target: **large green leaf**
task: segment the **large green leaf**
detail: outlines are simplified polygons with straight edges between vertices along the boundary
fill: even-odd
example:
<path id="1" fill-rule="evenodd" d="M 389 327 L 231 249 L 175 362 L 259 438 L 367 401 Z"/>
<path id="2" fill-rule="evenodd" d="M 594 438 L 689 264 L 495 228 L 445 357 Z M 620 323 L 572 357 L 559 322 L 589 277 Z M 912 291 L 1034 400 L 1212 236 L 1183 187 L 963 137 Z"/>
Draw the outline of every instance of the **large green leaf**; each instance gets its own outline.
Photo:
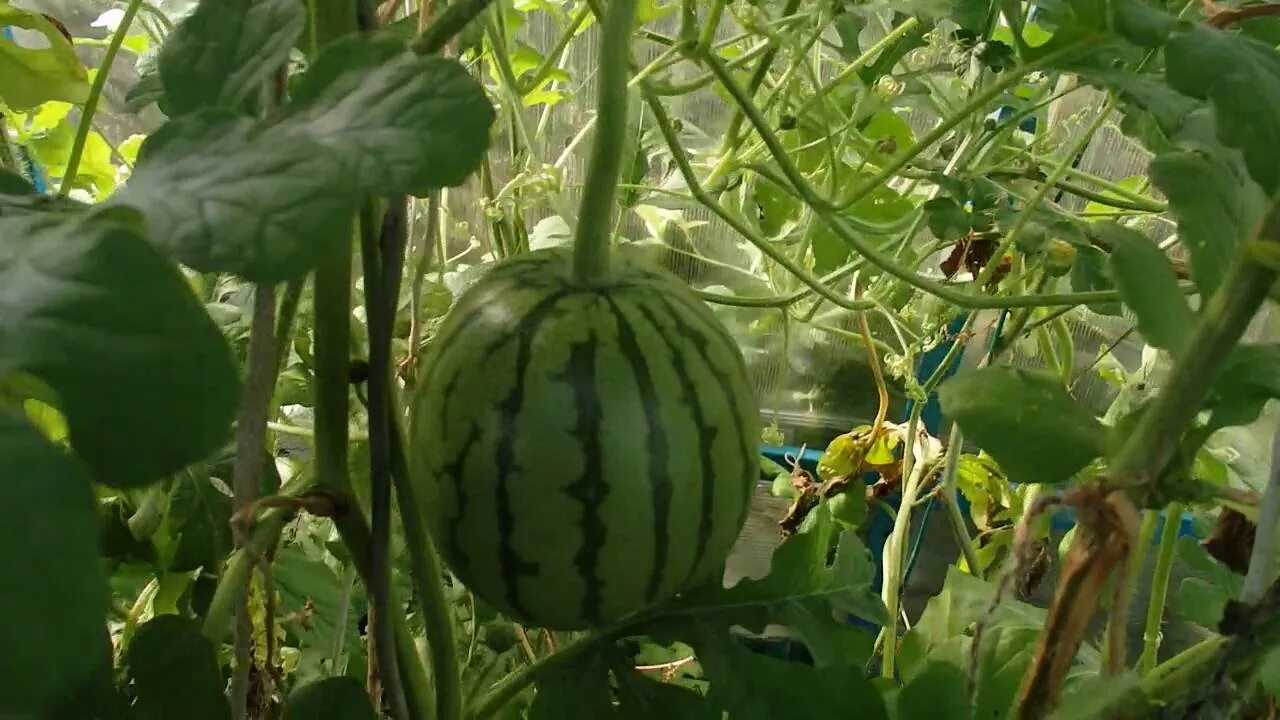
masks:
<path id="1" fill-rule="evenodd" d="M 688 594 L 669 610 L 674 614 L 714 618 L 760 630 L 778 613 L 797 604 L 813 609 L 813 602 L 824 608 L 829 616 L 833 612 L 852 614 L 874 622 L 884 622 L 885 608 L 871 586 L 874 571 L 868 551 L 852 531 L 840 534 L 833 558 L 830 551 L 836 540 L 837 527 L 824 506 L 811 513 L 802 532 L 791 537 L 774 551 L 769 575 L 757 580 L 745 579 L 728 589 L 712 588 Z"/>
<path id="2" fill-rule="evenodd" d="M 383 194 L 407 193 L 421 196 L 436 188 L 460 185 L 474 171 L 488 148 L 495 113 L 480 84 L 456 61 L 433 56 L 420 56 L 402 51 L 388 58 L 384 43 L 353 37 L 334 44 L 323 52 L 302 82 L 307 97 L 297 114 L 282 123 L 280 130 L 289 136 L 305 134 L 344 159 L 362 189 Z"/>
<path id="3" fill-rule="evenodd" d="M 1215 109 L 1218 138 L 1226 145 L 1240 149 L 1251 175 L 1268 195 L 1280 189 L 1280 124 L 1274 120 L 1280 115 L 1280 54 L 1272 47 L 1256 40 L 1197 24 L 1183 24 L 1171 34 L 1165 48 L 1166 76 L 1170 85 L 1184 94 L 1209 100 Z"/>
<path id="4" fill-rule="evenodd" d="M 354 647 L 359 641 L 354 616 L 348 614 L 346 626 L 335 627 L 343 602 L 344 588 L 338 574 L 321 560 L 309 558 L 298 545 L 290 545 L 280 549 L 273 564 L 273 579 L 280 598 L 281 613 L 285 614 L 309 612 L 312 617 L 307 624 L 289 625 L 289 630 L 297 636 L 300 647 L 321 649 L 327 653 L 334 645 L 335 632 L 345 633 L 347 647 Z"/>
<path id="5" fill-rule="evenodd" d="M 168 510 L 159 533 L 168 540 L 168 544 L 161 554 L 167 561 L 167 569 L 172 572 L 188 572 L 203 568 L 207 571 L 216 571 L 232 546 L 230 523 L 232 511 L 231 498 L 216 489 L 207 473 L 194 469 L 176 474 L 169 491 Z"/>
<path id="6" fill-rule="evenodd" d="M 930 662 L 921 671 L 908 681 L 897 695 L 897 717 L 902 719 L 939 720 L 967 720 L 971 717 L 964 673 L 959 665 L 949 662 Z"/>
<path id="7" fill-rule="evenodd" d="M 0 35 L 0 103 L 15 111 L 24 111 L 48 101 L 82 103 L 88 98 L 89 86 L 86 70 L 76 57 L 71 41 L 60 32 L 55 25 L 39 13 L 20 9 L 0 2 L 0 27 L 15 27 L 37 32 L 43 36 L 43 44 L 32 47 Z"/>
<path id="8" fill-rule="evenodd" d="M 203 0 L 169 35 L 159 55 L 158 69 L 167 101 L 166 111 L 175 116 L 192 112 L 203 107 L 214 106 L 239 110 L 262 89 L 263 81 L 282 66 L 302 32 L 306 19 L 306 6 L 298 0 Z"/>
<path id="9" fill-rule="evenodd" d="M 1058 380 L 1045 373 L 1005 367 L 988 367 L 958 375 L 943 385 L 939 392 L 943 411 L 957 422 L 967 435 L 997 461 L 1014 482 L 1055 484 L 1064 482 L 1101 453 L 1105 446 L 1105 429 L 1093 416 L 1077 405 Z"/>
<path id="10" fill-rule="evenodd" d="M 111 201 L 143 210 L 154 241 L 187 266 L 202 271 L 233 272 L 256 282 L 277 282 L 300 276 L 341 245 L 340 241 L 350 235 L 359 193 L 338 157 L 303 134 L 280 128 L 263 131 L 247 118 L 238 118 L 219 110 L 206 110 L 171 121 L 148 139 L 128 185 Z"/>
<path id="11" fill-rule="evenodd" d="M 1195 573 L 1183 579 L 1179 585 L 1174 605 L 1178 615 L 1184 619 L 1210 629 L 1216 628 L 1222 619 L 1227 603 L 1237 596 L 1243 583 L 1243 578 L 1210 556 L 1202 544 L 1188 537 L 1180 537 L 1177 548 L 1179 558 Z"/>
<path id="12" fill-rule="evenodd" d="M 1178 221 L 1179 239 L 1190 255 L 1191 275 L 1203 297 L 1211 297 L 1224 278 L 1241 242 L 1251 234 L 1266 205 L 1266 196 L 1250 178 L 1241 176 L 1222 158 L 1199 152 L 1176 151 L 1159 154 L 1151 164 L 1150 171 L 1153 182 L 1168 198 L 1171 210 Z"/>
<path id="13" fill-rule="evenodd" d="M 51 444 L 20 415 L 0 408 L 0 506 L 9 510 L 0 527 L 0 611 L 0 691 L 0 714 L 37 714 L 90 680 L 101 659 L 109 590 L 98 559 L 96 504 L 88 472 L 73 458 Z"/>
<path id="14" fill-rule="evenodd" d="M 198 302 L 182 274 L 135 231 L 139 219 L 131 212 L 116 209 L 85 216 L 39 214 L 0 219 L 0 377 L 22 372 L 40 379 L 57 394 L 59 407 L 68 420 L 72 448 L 93 468 L 95 480 L 120 487 L 147 483 L 203 457 L 226 441 L 238 394 L 237 372 L 228 346 Z"/>
<path id="15" fill-rule="evenodd" d="M 608 669 L 598 652 L 588 652 L 568 663 L 547 672 L 539 681 L 537 694 L 528 712 L 528 720 L 564 720 L 568 718 L 597 718 L 605 720 L 616 716 L 609 688 L 609 676 Z"/>
<path id="16" fill-rule="evenodd" d="M 284 713 L 285 720 L 374 720 L 378 717 L 373 708 L 368 694 L 360 680 L 347 676 L 331 677 L 299 687 L 289 694 Z"/>
<path id="17" fill-rule="evenodd" d="M 996 587 L 991 583 L 967 574 L 950 566 L 941 592 L 930 598 L 922 615 L 904 639 L 904 646 L 911 644 L 921 657 L 951 638 L 963 635 L 973 623 L 987 615 Z M 996 609 L 991 622 L 1007 629 L 1040 629 L 1046 620 L 1046 610 L 1016 600 L 1006 599 Z"/>
<path id="18" fill-rule="evenodd" d="M 126 651 L 127 673 L 132 682 L 135 698 L 130 720 L 167 720 L 174 717 L 189 720 L 227 720 L 232 716 L 223 691 L 224 684 L 214 644 L 203 636 L 197 621 L 175 615 L 161 615 L 139 627 Z"/>
<path id="19" fill-rule="evenodd" d="M 921 617 L 901 641 L 901 673 L 910 688 L 920 689 L 937 683 L 939 693 L 946 694 L 949 680 L 936 679 L 950 677 L 950 668 L 969 667 L 972 653 L 972 626 L 985 619 L 987 629 L 983 636 L 976 696 L 977 706 L 971 717 L 978 718 L 1007 717 L 1047 615 L 1046 610 L 1012 599 L 1005 599 L 992 610 L 995 586 L 951 567 L 948 572 L 942 591 L 930 599 Z M 1078 656 L 1076 676 L 1095 673 L 1099 660 L 1097 651 L 1087 645 Z M 931 702 L 925 698 L 909 699 L 899 695 L 899 711 L 905 706 L 924 709 Z M 925 715 L 900 715 L 904 717 L 929 717 Z M 969 705 L 967 697 L 962 701 L 965 707 Z"/>
<path id="20" fill-rule="evenodd" d="M 1256 420 L 1269 400 L 1280 397 L 1280 345 L 1242 345 L 1234 349 L 1226 361 L 1213 386 L 1208 405 L 1212 411 L 1208 424 L 1210 429 L 1249 424 Z"/>
<path id="21" fill-rule="evenodd" d="M 707 700 L 736 720 L 805 720 L 847 718 L 874 720 L 887 717 L 879 691 L 866 678 L 862 667 L 850 665 L 822 668 L 776 659 L 750 651 L 734 639 L 726 630 L 700 627 L 691 632 L 691 640 L 706 676 L 711 684 Z"/>
<path id="22" fill-rule="evenodd" d="M 1127 672 L 1117 676 L 1095 675 L 1080 678 L 1078 682 L 1068 685 L 1058 706 L 1050 716 L 1048 720 L 1094 720 L 1098 718 L 1113 718 L 1118 719 L 1151 717 L 1151 709 L 1142 691 L 1141 684 L 1136 673 Z"/>
<path id="23" fill-rule="evenodd" d="M 1137 318 L 1139 330 L 1149 344 L 1178 354 L 1183 350 L 1193 325 L 1194 316 L 1178 286 L 1176 275 L 1166 255 L 1151 241 L 1137 232 L 1115 224 L 1107 234 L 1114 244 L 1110 260 L 1112 275 L 1123 300 Z"/>

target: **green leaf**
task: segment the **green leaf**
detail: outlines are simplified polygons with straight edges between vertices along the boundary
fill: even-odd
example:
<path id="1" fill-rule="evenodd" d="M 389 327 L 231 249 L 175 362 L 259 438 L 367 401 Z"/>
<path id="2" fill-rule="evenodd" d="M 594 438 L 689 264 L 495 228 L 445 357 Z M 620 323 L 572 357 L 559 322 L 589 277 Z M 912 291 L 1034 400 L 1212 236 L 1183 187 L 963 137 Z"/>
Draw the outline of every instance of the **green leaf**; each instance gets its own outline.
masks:
<path id="1" fill-rule="evenodd" d="M 346 635 L 346 647 L 354 647 L 359 641 L 354 615 L 349 614 L 347 624 L 340 628 L 335 626 L 343 602 L 344 588 L 340 579 L 329 565 L 318 559 L 309 558 L 298 545 L 288 545 L 280 549 L 272 566 L 273 580 L 280 597 L 280 615 L 299 614 L 310 608 L 311 620 L 305 626 L 300 623 L 289 624 L 287 629 L 297 637 L 299 647 L 320 649 L 327 653 L 334 645 L 335 633 L 341 632 Z"/>
<path id="2" fill-rule="evenodd" d="M 1203 297 L 1211 297 L 1222 282 L 1241 242 L 1252 233 L 1266 206 L 1266 196 L 1258 186 L 1247 177 L 1240 177 L 1224 159 L 1197 152 L 1177 151 L 1160 154 L 1151 162 L 1150 171 L 1153 182 L 1168 198 L 1171 211 L 1178 221 L 1179 240 L 1189 253 L 1191 275 Z"/>
<path id="3" fill-rule="evenodd" d="M 239 394 L 237 374 L 228 346 L 197 301 L 182 274 L 134 231 L 138 218 L 131 212 L 111 210 L 89 216 L 35 215 L 0 220 L 0 339 L 0 377 L 25 372 L 42 380 L 57 393 L 59 408 L 68 421 L 72 448 L 93 468 L 95 480 L 120 487 L 151 482 L 207 455 L 226 441 Z"/>
<path id="4" fill-rule="evenodd" d="M 855 59 L 860 55 L 859 38 L 860 34 L 867 24 L 867 19 L 852 12 L 843 12 L 833 17 L 832 24 L 842 44 L 839 49 L 840 57 L 847 61 Z"/>
<path id="5" fill-rule="evenodd" d="M 970 625 L 986 615 L 995 592 L 994 584 L 949 567 L 942 591 L 929 600 L 923 613 L 909 633 L 918 636 L 926 650 L 966 631 Z M 1047 615 L 1045 610 L 1022 602 L 1005 598 L 996 609 L 992 624 L 1008 628 L 1029 628 L 1037 630 L 1043 626 Z"/>
<path id="6" fill-rule="evenodd" d="M 53 445 L 20 416 L 0 408 L 0 507 L 11 509 L 0 528 L 0 578 L 0 613 L 6 619 L 0 626 L 0 713 L 36 714 L 89 680 L 101 661 L 109 592 L 99 561 L 96 505 L 87 469 Z"/>
<path id="7" fill-rule="evenodd" d="M 828 501 L 831 514 L 837 520 L 853 529 L 859 528 L 867 516 L 868 511 L 864 486 L 859 481 L 847 489 L 834 496 Z"/>
<path id="8" fill-rule="evenodd" d="M 853 532 L 839 533 L 835 556 L 828 565 L 829 550 L 836 539 L 836 525 L 826 510 L 811 512 L 802 531 L 791 537 L 774 551 L 769 575 L 758 580 L 744 579 L 729 589 L 714 588 L 688 594 L 671 609 L 673 613 L 717 616 L 752 629 L 763 629 L 771 613 L 795 603 L 822 601 L 835 611 L 853 614 L 873 622 L 884 622 L 885 610 L 879 596 L 871 587 L 874 569 L 868 552 Z"/>
<path id="9" fill-rule="evenodd" d="M 232 546 L 230 523 L 232 511 L 231 499 L 214 487 L 208 474 L 188 469 L 176 475 L 170 489 L 169 508 L 162 530 L 171 542 L 167 552 L 169 572 L 187 572 L 202 568 L 208 571 L 216 571 Z"/>
<path id="10" fill-rule="evenodd" d="M 862 126 L 862 135 L 874 144 L 874 153 L 868 160 L 874 164 L 879 164 L 896 155 L 899 151 L 910 147 L 914 142 L 914 134 L 909 124 L 898 114 L 890 110 L 884 110 L 872 114 Z"/>
<path id="11" fill-rule="evenodd" d="M 874 720 L 887 717 L 879 691 L 866 679 L 862 667 L 847 666 L 820 668 L 776 659 L 747 650 L 726 631 L 717 632 L 701 628 L 694 633 L 693 644 L 706 676 L 712 682 L 707 700 L 736 720 L 812 720 L 816 718 L 858 718 L 862 720 Z"/>
<path id="12" fill-rule="evenodd" d="M 1233 349 L 1215 381 L 1208 405 L 1212 410 L 1208 425 L 1210 429 L 1251 424 L 1260 415 L 1268 400 L 1280 397 L 1280 345 L 1242 345 Z"/>
<path id="13" fill-rule="evenodd" d="M 1224 589 L 1199 578 L 1189 577 L 1183 579 L 1178 588 L 1175 605 L 1178 616 L 1190 622 L 1212 629 L 1217 627 L 1222 618 L 1227 603 L 1231 598 Z"/>
<path id="14" fill-rule="evenodd" d="M 1186 95 L 1209 100 L 1215 109 L 1217 137 L 1225 144 L 1240 150 L 1251 175 L 1269 196 L 1280 188 L 1280 164 L 1275 153 L 1280 144 L 1280 125 L 1273 120 L 1280 115 L 1280 55 L 1274 48 L 1256 40 L 1197 24 L 1183 24 L 1171 34 L 1165 47 L 1166 77 L 1170 85 Z"/>
<path id="15" fill-rule="evenodd" d="M 636 671 L 615 671 L 620 713 L 622 720 L 652 720 L 656 718 L 666 718 L 672 720 L 719 720 L 720 716 L 699 692 L 671 683 L 662 682 Z"/>
<path id="16" fill-rule="evenodd" d="M 796 220 L 799 216 L 799 200 L 764 177 L 757 177 L 752 186 L 753 195 L 760 229 L 767 236 L 772 237 L 777 236 L 788 222 Z"/>
<path id="17" fill-rule="evenodd" d="M 286 135 L 304 134 L 343 158 L 361 188 L 386 195 L 404 193 L 421 196 L 436 188 L 461 185 L 477 167 L 489 146 L 491 126 L 496 118 L 493 108 L 479 83 L 456 61 L 433 56 L 420 56 L 403 51 L 387 59 L 379 42 L 352 37 L 329 46 L 307 74 L 317 73 L 315 81 L 304 81 L 312 95 L 295 114 L 280 125 Z"/>
<path id="18" fill-rule="evenodd" d="M 1142 691 L 1140 681 L 1136 673 L 1130 671 L 1118 676 L 1094 675 L 1082 678 L 1078 682 L 1069 684 L 1054 712 L 1049 716 L 1050 720 L 1095 720 L 1099 718 L 1126 718 L 1149 717 L 1151 710 Z"/>
<path id="19" fill-rule="evenodd" d="M 957 422 L 967 435 L 995 459 L 1013 481 L 1023 483 L 1064 483 L 1104 450 L 1106 438 L 1104 426 L 1075 402 L 1057 379 L 1045 373 L 1005 367 L 988 367 L 958 375 L 941 386 L 939 393 L 943 411 Z"/>
<path id="20" fill-rule="evenodd" d="M 977 706 L 973 717 L 1001 717 L 1014 705 L 1026 670 L 1031 663 L 1041 629 L 1033 627 L 1012 627 L 992 624 L 983 636 L 979 676 L 977 682 Z"/>
<path id="21" fill-rule="evenodd" d="M 528 720 L 564 720 L 568 718 L 599 718 L 603 720 L 616 717 L 610 692 L 608 668 L 598 652 L 586 652 L 572 662 L 558 666 L 541 677 L 538 684 L 538 692 L 528 713 Z"/>
<path id="22" fill-rule="evenodd" d="M 43 715 L 37 716 L 44 720 L 79 720 L 86 717 L 95 720 L 125 720 L 129 717 L 128 702 L 117 687 L 113 662 L 114 651 L 110 634 L 103 631 L 100 636 L 99 648 L 96 656 L 98 663 L 87 679 L 59 696 L 54 704 Z"/>
<path id="23" fill-rule="evenodd" d="M 897 717 L 903 720 L 919 719 L 938 720 L 970 720 L 969 702 L 965 688 L 965 676 L 959 666 L 948 662 L 931 662 L 905 685 L 897 696 Z"/>
<path id="24" fill-rule="evenodd" d="M 290 77 L 290 100 L 296 106 L 304 106 L 315 101 L 340 79 L 345 73 L 354 68 L 375 68 L 389 61 L 404 52 L 405 45 L 415 34 L 411 33 L 404 40 L 394 36 L 370 37 L 347 37 L 326 46 L 304 72 Z"/>
<path id="25" fill-rule="evenodd" d="M 1108 264 L 1108 256 L 1101 249 L 1091 246 L 1077 247 L 1076 258 L 1072 265 L 1070 277 L 1072 290 L 1076 292 L 1095 290 L 1114 290 L 1115 286 L 1110 276 Z M 1101 314 L 1117 316 L 1121 315 L 1123 309 L 1118 302 L 1104 305 L 1091 305 L 1090 309 Z"/>
<path id="26" fill-rule="evenodd" d="M 1184 349 L 1194 322 L 1194 315 L 1178 287 L 1177 278 L 1167 257 L 1153 242 L 1135 231 L 1115 224 L 1107 235 L 1114 243 L 1110 261 L 1112 275 L 1123 300 L 1136 316 L 1140 332 L 1149 344 L 1179 354 Z"/>
<path id="27" fill-rule="evenodd" d="M 937 684 L 945 691 L 951 673 L 938 665 L 949 665 L 954 668 L 968 666 L 972 644 L 971 631 L 975 623 L 987 619 L 980 662 L 981 671 L 977 681 L 977 706 L 972 718 L 1005 717 L 1014 700 L 1047 614 L 1044 609 L 1006 598 L 991 611 L 996 586 L 951 567 L 948 571 L 943 590 L 929 601 L 919 620 L 902 639 L 902 675 L 910 688 L 922 689 Z M 1077 667 L 1086 673 L 1096 672 L 1099 660 L 1097 651 L 1086 645 L 1078 656 Z M 904 702 L 925 710 L 929 700 L 901 698 L 899 710 Z M 928 715 L 909 715 L 900 713 L 900 717 L 932 717 Z M 970 706 L 966 696 L 962 706 Z"/>
<path id="28" fill-rule="evenodd" d="M 71 187 L 88 191 L 96 197 L 103 197 L 116 187 L 116 170 L 109 145 L 98 132 L 91 130 L 86 137 L 75 179 Z M 76 134 L 76 124 L 64 119 L 51 130 L 31 139 L 29 146 L 40 161 L 42 170 L 52 179 L 62 179 L 66 175 Z"/>
<path id="29" fill-rule="evenodd" d="M 888 186 L 878 186 L 865 197 L 853 205 L 848 211 L 848 215 L 864 222 L 883 225 L 893 223 L 900 220 L 916 209 L 912 201 Z"/>
<path id="30" fill-rule="evenodd" d="M 127 674 L 133 685 L 135 699 L 130 720 L 163 720 L 180 717 L 186 720 L 227 720 L 232 716 L 223 691 L 223 681 L 214 644 L 201 634 L 199 624 L 194 620 L 174 615 L 162 615 L 140 626 L 126 650 Z"/>
<path id="31" fill-rule="evenodd" d="M 299 277 L 341 246 L 350 233 L 359 194 L 338 157 L 303 134 L 279 128 L 261 132 L 248 118 L 236 118 L 218 110 L 206 110 L 174 120 L 149 137 L 129 183 L 110 202 L 136 207 L 145 213 L 153 240 L 188 267 L 204 272 L 231 272 L 256 282 L 277 282 Z"/>
<path id="32" fill-rule="evenodd" d="M 21 45 L 0 34 L 0 103 L 15 111 L 24 111 L 49 101 L 61 101 L 80 104 L 87 100 L 89 92 L 87 72 L 78 59 L 70 40 L 61 33 L 55 25 L 39 13 L 12 7 L 7 2 L 0 5 L 0 27 L 20 28 L 38 33 L 44 37 L 36 43 L 25 42 Z"/>
<path id="33" fill-rule="evenodd" d="M 168 36 L 159 54 L 158 68 L 171 117 L 186 114 L 205 107 L 220 107 L 239 111 L 261 90 L 264 81 L 283 65 L 301 34 L 306 21 L 306 6 L 297 0 L 203 0 Z"/>
<path id="34" fill-rule="evenodd" d="M 956 239 L 968 233 L 971 227 L 971 216 L 954 200 L 950 198 L 935 198 L 925 202 L 923 206 L 930 231 L 938 239 L 943 241 Z"/>
<path id="35" fill-rule="evenodd" d="M 141 73 L 137 82 L 127 91 L 123 108 L 127 112 L 133 114 L 141 113 L 154 102 L 163 113 L 169 110 L 168 102 L 165 97 L 163 85 L 158 71 L 154 67 L 147 71 Z"/>
<path id="36" fill-rule="evenodd" d="M 820 275 L 833 271 L 846 263 L 851 253 L 851 247 L 844 239 L 836 235 L 827 225 L 816 223 L 809 227 L 810 240 L 813 256 L 813 272 Z"/>
<path id="37" fill-rule="evenodd" d="M 376 720 L 378 716 L 362 683 L 352 676 L 331 677 L 299 687 L 289 694 L 284 713 L 285 720 Z"/>
<path id="38" fill-rule="evenodd" d="M 82 210 L 87 206 L 73 200 L 38 192 L 23 178 L 0 168 L 0 219 L 29 214 L 47 213 L 61 211 L 74 212 Z"/>
<path id="39" fill-rule="evenodd" d="M 847 623 L 844 617 L 837 617 L 828 604 L 816 601 L 790 603 L 776 610 L 776 621 L 786 626 L 800 639 L 818 667 L 842 665 L 866 665 L 874 653 L 875 634 Z"/>

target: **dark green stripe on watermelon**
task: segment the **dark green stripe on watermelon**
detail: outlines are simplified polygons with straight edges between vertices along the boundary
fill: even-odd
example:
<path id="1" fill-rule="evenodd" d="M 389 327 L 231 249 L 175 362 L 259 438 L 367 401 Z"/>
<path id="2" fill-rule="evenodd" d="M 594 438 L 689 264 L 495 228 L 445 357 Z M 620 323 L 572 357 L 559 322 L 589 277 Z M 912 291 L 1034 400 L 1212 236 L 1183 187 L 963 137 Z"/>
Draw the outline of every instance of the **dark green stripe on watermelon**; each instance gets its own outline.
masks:
<path id="1" fill-rule="evenodd" d="M 692 414 L 698 438 L 701 489 L 699 519 L 695 557 L 703 557 L 711 535 L 715 492 L 717 487 L 714 459 L 712 455 L 712 438 L 714 431 L 707 425 L 697 390 L 691 381 L 684 355 L 672 345 L 672 349 L 680 368 L 677 372 L 680 381 L 683 401 Z M 655 327 L 659 326 L 654 310 L 643 303 L 638 303 L 635 308 Z M 695 562 L 685 579 L 692 577 L 698 567 Z M 681 336 L 687 338 L 686 334 L 677 329 Z"/>
<path id="2" fill-rule="evenodd" d="M 577 431 L 581 439 L 584 455 L 584 469 L 578 480 L 568 486 L 567 493 L 583 505 L 579 523 L 582 533 L 582 544 L 574 559 L 586 587 L 582 603 L 582 616 L 593 622 L 600 618 L 602 580 L 597 566 L 600 548 L 604 544 L 607 529 L 600 516 L 599 511 L 609 490 L 604 480 L 604 469 L 600 436 L 603 410 L 597 393 L 595 368 L 596 346 L 592 339 L 572 345 L 567 372 L 560 378 L 572 387 L 577 411 Z"/>
<path id="3" fill-rule="evenodd" d="M 662 423 L 659 412 L 659 401 L 653 379 L 635 330 L 615 301 L 609 299 L 609 305 L 619 323 L 619 341 L 621 350 L 631 365 L 638 383 L 643 403 L 647 426 L 647 451 L 651 460 L 649 467 L 649 480 L 651 484 L 654 510 L 653 536 L 654 548 L 653 564 L 645 596 L 646 601 L 653 601 L 657 596 L 659 585 L 667 560 L 669 539 L 668 530 L 672 492 L 672 483 L 666 472 L 668 461 L 668 444 L 661 428 Z"/>
<path id="4" fill-rule="evenodd" d="M 720 342 L 704 341 L 700 348 L 705 358 L 710 346 L 733 349 L 727 354 L 733 366 L 717 373 L 717 381 L 726 396 L 738 400 L 734 406 L 734 416 L 739 436 L 743 442 L 743 457 L 754 457 L 758 451 L 758 445 L 760 436 L 758 412 L 753 395 L 734 392 L 738 377 L 746 377 L 747 373 L 745 362 L 730 335 L 710 312 L 698 312 L 706 310 L 705 305 L 691 295 L 677 294 L 670 298 L 672 304 L 685 307 L 687 318 L 705 317 L 705 334 L 719 336 Z M 745 523 L 750 504 L 744 501 L 739 526 Z"/>
<path id="5" fill-rule="evenodd" d="M 414 457 L 424 489 L 420 494 L 440 551 L 455 573 L 484 600 L 523 621 L 566 630 L 608 623 L 670 597 L 721 564 L 743 523 L 757 466 L 758 418 L 739 351 L 709 310 L 672 277 L 619 266 L 615 283 L 597 287 L 578 286 L 568 278 L 569 255 L 562 251 L 541 251 L 498 265 L 459 300 L 424 358 L 413 414 Z"/>

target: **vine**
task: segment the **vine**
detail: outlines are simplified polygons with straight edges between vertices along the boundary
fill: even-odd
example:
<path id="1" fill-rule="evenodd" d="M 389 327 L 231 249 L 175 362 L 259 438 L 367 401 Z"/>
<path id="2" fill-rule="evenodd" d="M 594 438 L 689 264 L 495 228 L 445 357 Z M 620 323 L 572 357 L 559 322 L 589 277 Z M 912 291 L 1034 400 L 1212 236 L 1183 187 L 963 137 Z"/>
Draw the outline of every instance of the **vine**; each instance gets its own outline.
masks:
<path id="1" fill-rule="evenodd" d="M 127 0 L 88 27 L 0 3 L 0 437 L 0 504 L 19 509 L 0 530 L 0 575 L 25 578 L 0 590 L 0 713 L 26 717 L 282 717 L 441 720 L 500 717 L 1128 717 L 1266 713 L 1276 704 L 1278 481 L 1252 446 L 1277 437 L 1264 410 L 1280 393 L 1280 352 L 1267 316 L 1280 272 L 1280 176 L 1275 159 L 1280 58 L 1267 32 L 1276 4 L 1093 2 L 916 4 L 591 0 L 567 2 L 199 2 L 180 18 L 157 4 Z M 598 299 L 562 371 L 539 324 L 561 301 L 521 305 L 556 281 L 570 300 Z M 510 331 L 452 383 L 447 350 L 472 341 L 451 327 L 502 321 Z M 669 284 L 671 306 L 619 310 L 610 294 L 624 270 Z M 582 615 L 551 631 L 513 600 L 519 596 Z M 609 418 L 604 391 L 638 398 L 643 423 Z M 707 550 L 729 516 L 744 533 L 727 561 Z M 570 277 L 533 279 L 520 273 L 549 257 L 572 257 Z M 740 376 L 755 381 L 764 434 L 733 388 Z M 771 484 L 720 486 L 721 469 L 735 464 Z M 622 502 L 637 531 L 603 526 L 608 502 Z M 697 492 L 668 507 L 675 475 L 697 479 Z M 1140 149 L 1148 167 L 1127 170 L 1112 141 Z M 642 585 L 640 609 L 598 617 Z M 437 479 L 499 463 L 453 490 Z M 593 117 L 577 112 L 591 85 L 598 87 Z M 1208 527 L 1212 541 L 1186 542 L 1182 529 Z M 533 493 L 534 471 L 565 485 Z M 102 48 L 92 69 L 78 59 L 81 46 Z M 611 363 L 631 372 L 594 388 Z M 509 604 L 480 581 L 497 572 Z M 482 303 L 466 293 L 508 282 Z M 751 512 L 720 507 L 747 493 Z M 646 482 L 621 488 L 619 466 Z M 922 561 L 947 554 L 945 577 Z"/>

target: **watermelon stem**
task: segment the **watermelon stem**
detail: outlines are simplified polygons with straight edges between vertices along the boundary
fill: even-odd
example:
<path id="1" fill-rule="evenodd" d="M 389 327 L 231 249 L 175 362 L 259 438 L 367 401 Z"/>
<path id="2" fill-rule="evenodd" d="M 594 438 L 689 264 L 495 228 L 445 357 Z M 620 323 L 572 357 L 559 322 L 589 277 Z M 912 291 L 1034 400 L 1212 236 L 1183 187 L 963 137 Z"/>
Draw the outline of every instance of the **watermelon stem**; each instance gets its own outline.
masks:
<path id="1" fill-rule="evenodd" d="M 630 59 L 630 41 L 637 0 L 612 0 L 606 8 L 603 22 L 598 90 L 596 132 L 587 169 L 574 242 L 573 274 L 576 280 L 584 284 L 598 281 L 608 273 L 612 230 L 610 226 L 623 150 L 626 142 L 628 95 L 627 90 Z"/>

